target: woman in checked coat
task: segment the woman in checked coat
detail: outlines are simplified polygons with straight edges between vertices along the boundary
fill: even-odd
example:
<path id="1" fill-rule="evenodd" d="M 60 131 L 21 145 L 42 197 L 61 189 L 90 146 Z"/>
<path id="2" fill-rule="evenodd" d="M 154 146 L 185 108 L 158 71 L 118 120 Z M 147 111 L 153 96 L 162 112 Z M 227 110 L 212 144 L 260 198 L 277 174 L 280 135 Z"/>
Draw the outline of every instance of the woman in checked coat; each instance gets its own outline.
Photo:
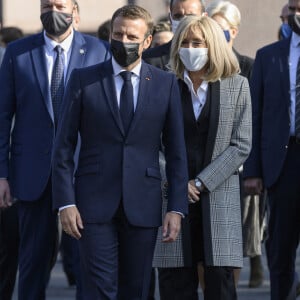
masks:
<path id="1" fill-rule="evenodd" d="M 226 42 L 223 32 L 217 23 L 208 17 L 200 17 L 190 16 L 182 20 L 176 32 L 172 42 L 170 67 L 177 75 L 181 92 L 189 173 L 189 216 L 183 220 L 180 244 L 168 245 L 161 244 L 159 235 L 154 260 L 154 266 L 159 266 L 159 278 L 168 278 L 169 282 L 177 280 L 171 277 L 187 271 L 192 282 L 198 281 L 198 277 L 194 270 L 196 266 L 202 265 L 204 269 L 204 298 L 213 300 L 236 299 L 236 292 L 233 275 L 233 268 L 242 267 L 243 263 L 242 229 L 241 224 L 240 191 L 238 170 L 248 156 L 251 146 L 251 101 L 247 79 L 239 75 L 239 66 L 238 61 Z M 187 287 L 195 290 L 193 297 L 186 298 L 179 289 L 177 299 L 185 300 L 197 299 L 197 285 Z M 169 299 L 164 296 L 160 299 Z"/>

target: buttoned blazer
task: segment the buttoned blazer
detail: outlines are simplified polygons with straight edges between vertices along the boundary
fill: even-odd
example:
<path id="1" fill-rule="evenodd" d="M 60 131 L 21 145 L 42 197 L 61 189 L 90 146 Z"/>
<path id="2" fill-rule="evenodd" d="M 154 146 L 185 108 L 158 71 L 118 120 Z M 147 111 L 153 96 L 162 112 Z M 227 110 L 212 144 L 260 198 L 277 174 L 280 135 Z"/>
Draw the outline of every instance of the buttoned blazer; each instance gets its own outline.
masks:
<path id="1" fill-rule="evenodd" d="M 161 177 L 159 167 L 159 151 L 162 137 L 166 151 L 167 171 L 170 200 L 168 204 L 168 211 L 173 210 L 187 214 L 187 171 L 182 114 L 179 91 L 175 76 L 144 63 L 141 68 L 138 101 L 132 122 L 127 135 L 124 131 L 117 102 L 111 60 L 102 64 L 74 71 L 67 91 L 64 110 L 53 158 L 53 195 L 56 208 L 70 204 L 76 204 L 85 222 L 108 222 L 114 215 L 121 201 L 126 215 L 130 223 L 137 226 L 155 227 L 161 225 L 161 210 L 162 206 L 161 191 Z M 73 167 L 71 158 L 75 146 L 78 130 L 80 134 L 82 143 L 77 171 L 75 177 L 75 190 L 72 184 L 72 177 Z"/>
<path id="2" fill-rule="evenodd" d="M 253 143 L 252 150 L 248 159 L 244 166 L 243 177 L 258 177 L 263 178 L 264 184 L 267 188 L 273 185 L 279 177 L 287 152 L 290 133 L 290 117 L 289 113 L 290 107 L 290 95 L 289 58 L 290 39 L 284 39 L 284 40 L 268 45 L 257 51 L 250 82 L 250 86 L 253 112 Z"/>
<path id="3" fill-rule="evenodd" d="M 39 198 L 45 189 L 51 173 L 51 156 L 55 133 L 52 107 L 44 47 L 45 43 L 43 33 L 38 34 L 16 41 L 8 45 L 0 70 L 0 177 L 8 178 L 13 196 L 19 199 L 31 201 Z M 67 82 L 73 69 L 91 65 L 101 62 L 110 57 L 108 46 L 96 38 L 74 31 L 70 60 L 66 77 Z M 14 125 L 11 131 L 14 116 Z"/>

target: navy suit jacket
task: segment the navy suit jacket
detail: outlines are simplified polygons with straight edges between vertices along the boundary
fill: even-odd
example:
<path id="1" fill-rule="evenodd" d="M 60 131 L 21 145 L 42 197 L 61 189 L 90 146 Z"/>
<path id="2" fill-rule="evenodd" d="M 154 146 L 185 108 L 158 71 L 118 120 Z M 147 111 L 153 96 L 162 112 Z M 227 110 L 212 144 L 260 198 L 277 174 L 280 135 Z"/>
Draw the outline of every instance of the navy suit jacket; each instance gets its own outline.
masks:
<path id="1" fill-rule="evenodd" d="M 19 40 L 8 45 L 0 70 L 0 177 L 8 178 L 11 189 L 12 195 L 18 199 L 31 201 L 39 198 L 45 189 L 51 173 L 51 157 L 55 133 L 53 114 L 45 55 L 43 32 L 35 35 Z M 67 76 L 67 81 L 73 69 L 91 65 L 101 62 L 110 57 L 108 46 L 96 38 L 74 31 L 74 36 L 72 44 L 72 49 Z M 14 123 L 12 133 L 11 129 L 14 116 Z"/>
<path id="2" fill-rule="evenodd" d="M 159 151 L 162 137 L 164 141 L 167 165 L 167 173 L 169 184 L 169 194 L 168 211 L 177 211 L 186 214 L 188 205 L 187 196 L 187 172 L 186 153 L 183 129 L 183 119 L 179 91 L 175 76 L 142 62 L 137 105 L 129 131 L 126 137 L 123 128 L 116 97 L 111 60 L 102 64 L 74 71 L 66 94 L 65 105 L 53 156 L 53 196 L 55 209 L 70 204 L 76 204 L 85 222 L 108 222 L 114 215 L 122 198 L 126 216 L 131 224 L 137 226 L 155 227 L 160 225 L 162 221 L 161 176 L 159 166 Z M 81 148 L 78 167 L 75 176 L 75 189 L 73 185 L 73 155 L 79 130 L 81 138 Z"/>
<path id="3" fill-rule="evenodd" d="M 252 100 L 253 122 L 253 137 L 252 150 L 248 159 L 244 165 L 243 177 L 258 177 L 262 178 L 266 187 L 269 187 L 274 184 L 281 172 L 287 151 L 290 133 L 290 118 L 289 114 L 290 104 L 290 96 L 289 63 L 288 59 L 289 55 L 290 39 L 286 39 L 267 46 L 257 51 L 250 82 L 250 87 Z"/>

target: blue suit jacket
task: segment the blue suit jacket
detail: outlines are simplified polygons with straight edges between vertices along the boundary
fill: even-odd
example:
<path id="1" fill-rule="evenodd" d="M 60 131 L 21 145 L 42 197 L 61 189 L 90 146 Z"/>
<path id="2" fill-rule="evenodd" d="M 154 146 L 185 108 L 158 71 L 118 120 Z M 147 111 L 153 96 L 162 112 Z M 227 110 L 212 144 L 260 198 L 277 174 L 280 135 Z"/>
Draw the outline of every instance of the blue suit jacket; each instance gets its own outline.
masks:
<path id="1" fill-rule="evenodd" d="M 43 32 L 12 43 L 7 48 L 0 71 L 0 177 L 8 178 L 13 196 L 23 200 L 34 200 L 40 197 L 45 188 L 51 173 L 51 156 L 55 132 L 52 107 L 46 65 Z M 68 79 L 73 69 L 91 65 L 101 62 L 110 57 L 107 45 L 95 38 L 75 31 L 72 46 L 72 51 L 69 64 L 67 78 Z M 15 116 L 12 134 L 11 129 L 13 122 Z"/>
<path id="2" fill-rule="evenodd" d="M 277 179 L 282 169 L 286 154 L 290 133 L 290 118 L 289 114 L 290 102 L 290 87 L 288 59 L 290 43 L 290 39 L 286 39 L 275 43 L 258 50 L 254 64 L 250 83 L 250 87 L 252 100 L 253 122 L 253 137 L 252 150 L 248 159 L 244 165 L 243 177 L 262 177 L 265 187 L 270 187 Z"/>
<path id="3" fill-rule="evenodd" d="M 161 213 L 162 200 L 161 195 L 161 176 L 159 166 L 159 152 L 162 136 L 164 141 L 167 165 L 167 173 L 169 184 L 169 197 L 168 210 L 187 213 L 187 170 L 186 155 L 183 128 L 183 119 L 179 91 L 175 76 L 144 63 L 141 68 L 139 92 L 136 110 L 127 137 L 124 133 L 116 97 L 111 60 L 102 64 L 74 71 L 67 91 L 62 120 L 56 142 L 53 159 L 53 196 L 55 209 L 70 204 L 76 204 L 85 222 L 107 222 L 113 217 L 122 199 L 126 216 L 131 224 L 138 226 L 154 227 L 160 225 L 162 220 Z M 82 142 L 74 190 L 73 183 L 73 156 L 79 130 Z"/>

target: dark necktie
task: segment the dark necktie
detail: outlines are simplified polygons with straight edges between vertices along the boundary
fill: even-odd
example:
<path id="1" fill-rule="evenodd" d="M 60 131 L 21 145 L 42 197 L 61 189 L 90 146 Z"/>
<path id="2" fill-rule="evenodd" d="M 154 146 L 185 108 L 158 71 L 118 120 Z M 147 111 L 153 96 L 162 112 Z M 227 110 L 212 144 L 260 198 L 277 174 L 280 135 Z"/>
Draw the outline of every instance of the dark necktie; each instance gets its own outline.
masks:
<path id="1" fill-rule="evenodd" d="M 57 123 L 59 115 L 64 92 L 64 73 L 63 54 L 63 50 L 58 44 L 54 49 L 57 53 L 53 68 L 51 82 L 51 96 L 54 115 L 55 124 L 57 125 Z"/>
<path id="2" fill-rule="evenodd" d="M 133 99 L 133 88 L 131 80 L 131 75 L 132 73 L 128 71 L 124 71 L 120 73 L 120 75 L 123 79 L 124 82 L 121 90 L 120 99 L 120 113 L 122 120 L 125 132 L 127 134 L 129 127 L 133 117 L 134 112 Z"/>

